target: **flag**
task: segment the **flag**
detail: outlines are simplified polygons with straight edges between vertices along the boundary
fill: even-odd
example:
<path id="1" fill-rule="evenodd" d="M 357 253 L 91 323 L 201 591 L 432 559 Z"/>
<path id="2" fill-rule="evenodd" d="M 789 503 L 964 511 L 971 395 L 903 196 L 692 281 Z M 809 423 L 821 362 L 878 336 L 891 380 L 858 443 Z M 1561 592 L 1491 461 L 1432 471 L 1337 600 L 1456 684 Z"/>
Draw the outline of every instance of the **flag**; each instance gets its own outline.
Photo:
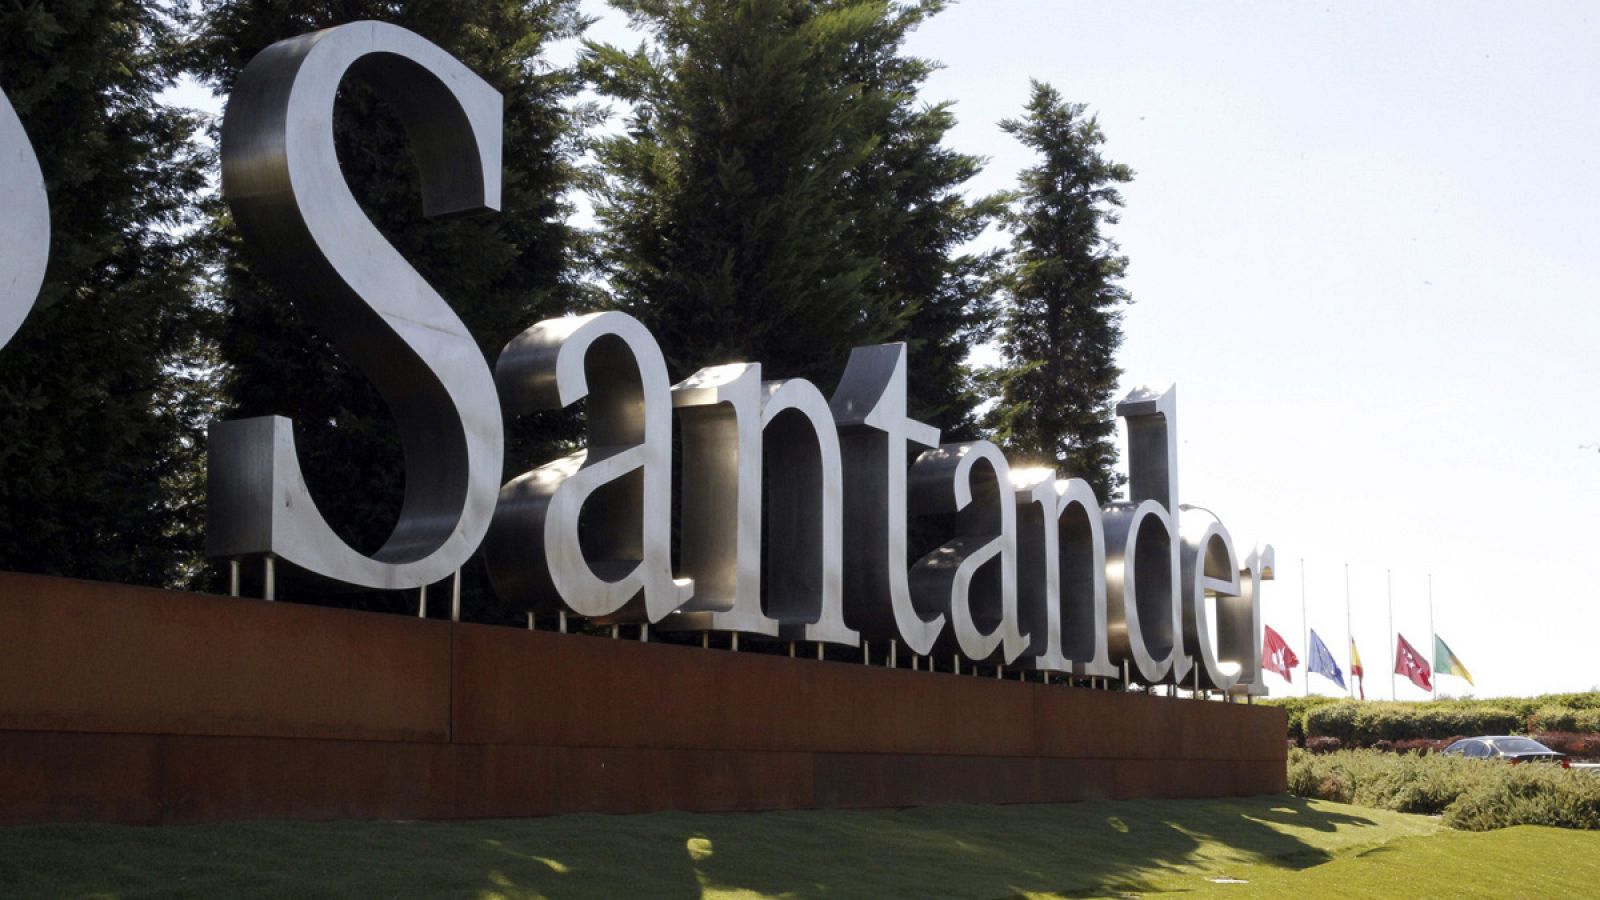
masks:
<path id="1" fill-rule="evenodd" d="M 1309 650 L 1308 676 L 1313 673 L 1322 675 L 1335 683 L 1342 689 L 1346 687 L 1341 670 L 1337 665 L 1329 650 L 1313 629 L 1310 633 L 1311 644 Z"/>
<path id="2" fill-rule="evenodd" d="M 1474 684 L 1471 674 L 1442 639 L 1434 635 L 1434 671 L 1440 675 L 1454 675 Z"/>
<path id="3" fill-rule="evenodd" d="M 1287 681 L 1292 683 L 1291 670 L 1299 665 L 1299 660 L 1281 636 L 1266 625 L 1263 646 L 1263 669 L 1278 673 Z"/>
<path id="4" fill-rule="evenodd" d="M 1364 700 L 1364 671 L 1359 653 L 1355 642 L 1352 637 L 1350 641 L 1351 671 L 1353 678 L 1357 679 L 1356 683 L 1360 694 L 1360 699 Z"/>
<path id="5" fill-rule="evenodd" d="M 1397 635 L 1397 645 L 1395 659 L 1395 674 L 1404 675 L 1414 684 L 1423 690 L 1432 691 L 1431 670 L 1427 661 L 1402 635 Z"/>

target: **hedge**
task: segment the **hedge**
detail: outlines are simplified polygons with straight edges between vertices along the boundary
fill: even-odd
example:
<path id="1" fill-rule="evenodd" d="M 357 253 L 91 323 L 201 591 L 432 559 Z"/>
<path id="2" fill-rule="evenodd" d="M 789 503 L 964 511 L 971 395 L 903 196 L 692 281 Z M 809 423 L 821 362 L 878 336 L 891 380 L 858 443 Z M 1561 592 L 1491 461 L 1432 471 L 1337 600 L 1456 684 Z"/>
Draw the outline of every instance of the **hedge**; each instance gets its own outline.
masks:
<path id="1" fill-rule="evenodd" d="M 1421 814 L 1440 814 L 1449 827 L 1477 831 L 1526 824 L 1600 830 L 1600 774 L 1545 764 L 1510 765 L 1495 761 L 1448 756 L 1386 753 L 1369 749 L 1317 755 L 1296 749 L 1290 752 L 1288 780 L 1290 791 L 1299 796 Z"/>
<path id="2" fill-rule="evenodd" d="M 1461 736 L 1555 732 L 1575 734 L 1600 734 L 1600 691 L 1521 698 L 1446 700 L 1416 703 L 1379 701 L 1359 702 L 1329 697 L 1289 698 L 1272 702 L 1287 709 L 1289 737 L 1302 745 L 1319 738 L 1335 739 L 1340 747 L 1370 747 L 1382 742 L 1438 741 Z M 1328 747 L 1330 742 L 1320 741 L 1318 747 Z"/>

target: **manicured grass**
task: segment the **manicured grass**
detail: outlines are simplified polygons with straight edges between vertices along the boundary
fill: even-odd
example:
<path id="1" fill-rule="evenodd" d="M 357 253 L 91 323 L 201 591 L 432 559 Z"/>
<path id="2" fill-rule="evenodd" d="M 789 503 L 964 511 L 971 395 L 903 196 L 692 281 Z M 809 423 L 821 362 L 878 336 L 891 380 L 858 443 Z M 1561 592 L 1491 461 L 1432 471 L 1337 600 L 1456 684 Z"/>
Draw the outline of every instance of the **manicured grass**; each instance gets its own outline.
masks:
<path id="1" fill-rule="evenodd" d="M 1212 884 L 1190 896 L 1209 898 L 1323 898 L 1465 897 L 1506 898 L 1593 897 L 1600 882 L 1600 833 L 1534 826 L 1520 826 L 1489 832 L 1466 832 L 1442 830 L 1434 836 L 1405 838 L 1301 871 L 1256 865 L 1242 868 L 1232 875 L 1246 884 Z"/>
<path id="2" fill-rule="evenodd" d="M 869 812 L 809 812 L 712 815 L 568 816 L 544 819 L 450 823 L 259 823 L 186 827 L 53 826 L 0 829 L 0 896 L 124 897 L 175 896 L 260 897 L 907 897 L 1073 897 L 1199 891 L 1205 895 L 1331 897 L 1477 892 L 1497 896 L 1570 894 L 1600 882 L 1600 833 L 1518 828 L 1481 834 L 1446 832 L 1431 818 L 1288 797 L 1233 800 L 1100 802 L 1056 806 L 948 807 Z M 1216 884 L 1224 876 L 1249 882 Z"/>

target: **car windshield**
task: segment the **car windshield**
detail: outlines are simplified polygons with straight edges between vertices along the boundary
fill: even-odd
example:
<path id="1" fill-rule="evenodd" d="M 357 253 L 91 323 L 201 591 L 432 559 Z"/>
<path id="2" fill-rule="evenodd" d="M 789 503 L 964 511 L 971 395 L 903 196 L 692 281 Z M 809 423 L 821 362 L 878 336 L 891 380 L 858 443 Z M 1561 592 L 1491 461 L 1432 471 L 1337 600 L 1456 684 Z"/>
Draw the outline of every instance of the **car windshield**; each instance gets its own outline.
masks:
<path id="1" fill-rule="evenodd" d="M 1553 751 L 1538 742 L 1524 738 L 1505 738 L 1492 741 L 1496 749 L 1502 754 L 1511 753 L 1549 753 Z"/>

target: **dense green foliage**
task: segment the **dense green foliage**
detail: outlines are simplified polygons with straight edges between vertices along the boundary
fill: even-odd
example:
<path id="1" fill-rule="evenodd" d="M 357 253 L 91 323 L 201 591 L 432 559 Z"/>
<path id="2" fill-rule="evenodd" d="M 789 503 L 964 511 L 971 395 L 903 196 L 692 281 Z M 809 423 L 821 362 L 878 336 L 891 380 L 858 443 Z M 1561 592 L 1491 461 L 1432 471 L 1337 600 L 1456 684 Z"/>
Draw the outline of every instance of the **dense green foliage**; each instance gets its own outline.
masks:
<path id="1" fill-rule="evenodd" d="M 1289 760 L 1289 789 L 1295 795 L 1411 813 L 1443 814 L 1445 824 L 1470 831 L 1528 824 L 1587 829 L 1600 828 L 1600 773 L 1543 764 L 1512 765 L 1495 760 L 1479 760 L 1453 756 L 1385 753 L 1368 749 L 1317 755 L 1294 749 Z"/>
<path id="2" fill-rule="evenodd" d="M 1343 698 L 1314 695 L 1299 697 L 1289 697 L 1265 699 L 1256 702 L 1282 708 L 1286 711 L 1288 738 L 1302 744 L 1306 736 L 1305 727 L 1305 715 L 1311 710 L 1324 705 L 1341 702 Z"/>
<path id="3" fill-rule="evenodd" d="M 1526 698 L 1453 699 L 1422 702 L 1361 702 L 1330 698 L 1294 698 L 1276 702 L 1289 709 L 1290 737 L 1301 741 L 1317 738 L 1334 738 L 1346 747 L 1371 746 L 1380 741 L 1433 740 L 1488 734 L 1540 733 L 1545 731 L 1600 732 L 1600 692 L 1546 695 Z"/>
<path id="4" fill-rule="evenodd" d="M 1024 117 L 1002 123 L 1002 127 L 1041 157 L 1039 164 L 1021 174 L 1019 206 L 1006 217 L 1014 239 L 1000 283 L 1007 300 L 1001 344 L 1006 365 L 999 377 L 1000 397 L 988 417 L 997 439 L 1017 462 L 1051 466 L 1065 476 L 1087 479 L 1102 502 L 1109 500 L 1122 479 L 1116 469 L 1114 392 L 1121 372 L 1114 359 L 1122 339 L 1121 308 L 1131 300 L 1120 282 L 1128 264 L 1107 232 L 1123 203 L 1118 186 L 1133 180 L 1133 169 L 1106 159 L 1099 149 L 1105 137 L 1084 104 L 1069 103 L 1051 86 L 1035 82 Z"/>
<path id="5" fill-rule="evenodd" d="M 585 109 L 568 105 L 581 86 L 575 71 L 547 68 L 540 59 L 549 41 L 578 34 L 583 24 L 575 0 L 339 0 L 287 3 L 278 0 L 207 0 L 190 63 L 216 90 L 226 93 L 245 64 L 261 49 L 278 40 L 353 20 L 380 19 L 409 28 L 443 47 L 504 94 L 504 193 L 500 213 L 430 222 L 422 217 L 415 165 L 398 118 L 365 85 L 349 80 L 342 89 L 334 128 L 341 164 L 354 194 L 393 245 L 455 309 L 491 362 L 509 339 L 538 321 L 589 306 L 578 261 L 582 238 L 568 223 L 563 195 L 574 183 Z M 322 513 L 354 547 L 370 553 L 385 541 L 399 513 L 403 472 L 398 434 L 377 391 L 300 318 L 283 294 L 257 272 L 220 203 L 214 207 L 211 251 L 220 266 L 214 275 L 214 299 L 225 314 L 218 338 L 223 363 L 224 419 L 274 414 L 293 417 L 302 465 Z M 508 423 L 507 470 L 514 474 L 555 457 L 558 442 L 573 435 L 569 416 L 553 415 Z M 406 597 L 368 597 L 360 605 L 415 603 Z M 312 599 L 311 586 L 300 587 L 296 599 Z"/>
<path id="6" fill-rule="evenodd" d="M 875 0 L 615 0 L 652 39 L 634 51 L 592 44 L 588 64 L 601 92 L 629 107 L 625 130 L 599 143 L 597 188 L 603 273 L 620 307 L 641 319 L 660 340 L 674 377 L 685 377 L 701 366 L 738 361 L 761 362 L 768 377 L 807 377 L 828 390 L 852 347 L 893 340 L 909 343 L 911 413 L 958 436 L 971 436 L 972 385 L 964 358 L 972 345 L 990 334 L 992 315 L 985 284 L 989 258 L 958 251 L 985 226 L 993 203 L 967 203 L 959 190 L 978 171 L 979 161 L 941 145 L 954 120 L 946 107 L 919 106 L 915 94 L 932 65 L 900 52 L 906 33 L 945 6 L 944 0 L 890 4 Z"/>
<path id="7" fill-rule="evenodd" d="M 205 161 L 191 140 L 195 124 L 189 113 L 157 103 L 157 94 L 175 80 L 178 31 L 171 4 L 112 0 L 55 0 L 0 5 L 0 78 L 38 154 L 51 206 L 50 264 L 37 304 L 0 360 L 0 568 L 135 583 L 162 584 L 183 578 L 197 548 L 199 429 L 208 409 L 192 286 L 198 268 L 183 233 L 193 218 L 192 197 L 204 185 Z"/>

